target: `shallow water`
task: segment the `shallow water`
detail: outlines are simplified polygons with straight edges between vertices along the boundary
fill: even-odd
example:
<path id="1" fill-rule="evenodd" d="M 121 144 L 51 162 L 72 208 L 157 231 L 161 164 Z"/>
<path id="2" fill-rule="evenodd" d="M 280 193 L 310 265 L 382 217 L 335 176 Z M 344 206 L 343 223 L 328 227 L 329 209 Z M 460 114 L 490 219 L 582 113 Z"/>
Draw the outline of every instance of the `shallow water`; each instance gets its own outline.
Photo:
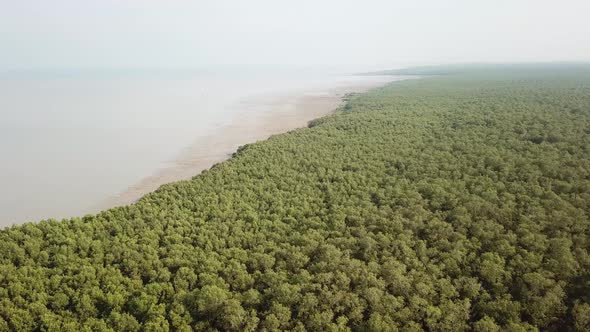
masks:
<path id="1" fill-rule="evenodd" d="M 0 76 L 0 226 L 27 221 L 81 215 L 100 202 L 149 176 L 175 159 L 181 151 L 200 137 L 205 137 L 245 112 L 255 112 L 261 108 L 243 106 L 245 100 L 255 100 L 257 96 L 279 95 L 289 93 L 321 93 L 334 86 L 370 80 L 372 78 L 345 75 L 292 72 L 233 72 L 114 73 L 97 75 L 90 73 L 46 73 L 42 75 L 23 75 L 15 74 Z"/>

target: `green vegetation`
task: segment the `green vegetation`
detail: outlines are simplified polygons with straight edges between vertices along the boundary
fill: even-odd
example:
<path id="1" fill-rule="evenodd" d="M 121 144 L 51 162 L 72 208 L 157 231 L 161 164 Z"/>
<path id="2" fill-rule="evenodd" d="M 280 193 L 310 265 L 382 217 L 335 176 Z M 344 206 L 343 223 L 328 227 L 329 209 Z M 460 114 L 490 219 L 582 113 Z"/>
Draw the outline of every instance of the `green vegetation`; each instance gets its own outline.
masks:
<path id="1" fill-rule="evenodd" d="M 31 331 L 181 331 L 198 330 L 421 331 L 479 331 L 590 330 L 590 69 L 582 66 L 575 68 L 524 68 L 470 69 L 457 74 L 394 83 L 366 94 L 352 96 L 341 113 L 311 122 L 310 126 L 241 148 L 230 161 L 219 164 L 193 179 L 164 186 L 131 206 L 107 210 L 97 215 L 61 221 L 42 221 L 0 231 L 0 330 Z"/>

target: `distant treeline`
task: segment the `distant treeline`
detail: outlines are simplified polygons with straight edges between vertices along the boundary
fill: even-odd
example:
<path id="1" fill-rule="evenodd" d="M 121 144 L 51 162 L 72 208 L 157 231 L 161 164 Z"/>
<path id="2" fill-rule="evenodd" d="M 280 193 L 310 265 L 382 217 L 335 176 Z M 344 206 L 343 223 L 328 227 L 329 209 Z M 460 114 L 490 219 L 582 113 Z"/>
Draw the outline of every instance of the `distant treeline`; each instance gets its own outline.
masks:
<path id="1" fill-rule="evenodd" d="M 554 76 L 562 77 L 565 75 L 577 75 L 582 72 L 590 72 L 590 63 L 584 63 L 567 62 L 563 63 L 523 63 L 489 64 L 483 63 L 442 65 L 434 66 L 425 66 L 411 67 L 392 70 L 386 70 L 374 72 L 363 73 L 363 75 L 456 75 L 460 75 L 472 77 L 477 76 L 483 79 L 493 77 L 497 78 L 499 77 L 512 78 L 525 76 L 529 79 L 534 77 L 547 78 Z"/>
<path id="2" fill-rule="evenodd" d="M 275 331 L 279 330 L 314 331 L 590 331 L 590 71 L 586 66 L 568 67 L 461 69 L 449 75 L 397 82 L 361 95 L 352 95 L 339 113 L 312 122 L 308 127 L 242 147 L 233 158 L 187 181 L 168 184 L 132 205 L 81 218 L 25 224 L 0 231 L 0 331 Z"/>

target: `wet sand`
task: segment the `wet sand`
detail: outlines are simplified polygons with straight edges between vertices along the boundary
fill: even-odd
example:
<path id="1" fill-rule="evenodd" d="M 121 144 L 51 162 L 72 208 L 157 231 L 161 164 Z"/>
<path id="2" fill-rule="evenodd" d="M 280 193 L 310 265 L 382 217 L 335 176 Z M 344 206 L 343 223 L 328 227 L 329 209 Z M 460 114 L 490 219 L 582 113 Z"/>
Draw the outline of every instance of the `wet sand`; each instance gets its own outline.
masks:
<path id="1" fill-rule="evenodd" d="M 233 107 L 239 107 L 241 111 L 227 124 L 208 136 L 201 137 L 181 152 L 177 159 L 171 162 L 169 167 L 161 169 L 120 193 L 108 199 L 91 209 L 88 213 L 92 213 L 113 207 L 131 204 L 146 194 L 155 190 L 163 184 L 191 178 L 217 163 L 229 159 L 239 146 L 267 139 L 272 135 L 307 126 L 308 122 L 314 119 L 333 113 L 343 102 L 342 98 L 349 93 L 360 93 L 385 84 L 389 82 L 404 79 L 403 77 L 383 77 L 367 78 L 361 81 L 343 83 L 336 87 L 319 91 L 297 91 L 287 95 L 261 96 L 251 97 L 243 100 Z"/>

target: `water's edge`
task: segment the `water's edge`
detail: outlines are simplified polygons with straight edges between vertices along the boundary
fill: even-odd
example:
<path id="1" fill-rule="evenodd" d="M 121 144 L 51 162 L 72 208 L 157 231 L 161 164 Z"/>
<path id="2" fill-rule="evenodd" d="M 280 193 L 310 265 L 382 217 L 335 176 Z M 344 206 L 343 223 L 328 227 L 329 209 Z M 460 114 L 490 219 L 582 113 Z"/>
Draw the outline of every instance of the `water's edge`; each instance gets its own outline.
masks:
<path id="1" fill-rule="evenodd" d="M 229 159 L 240 146 L 268 139 L 269 137 L 307 126 L 310 121 L 326 116 L 334 112 L 342 105 L 344 97 L 350 93 L 363 93 L 371 89 L 380 87 L 392 82 L 412 78 L 408 76 L 388 76 L 382 75 L 355 81 L 339 81 L 330 86 L 301 88 L 302 89 L 255 95 L 239 99 L 231 106 L 234 111 L 231 118 L 198 137 L 194 137 L 194 141 L 179 152 L 168 162 L 164 161 L 151 175 L 145 176 L 139 181 L 118 193 L 90 202 L 90 206 L 78 205 L 70 209 L 77 212 L 57 218 L 50 215 L 36 219 L 4 221 L 0 220 L 0 228 L 41 220 L 56 219 L 63 219 L 97 213 L 112 208 L 132 204 L 147 194 L 157 190 L 160 186 L 178 181 L 190 179 L 216 164 Z M 26 201 L 21 202 L 26 205 Z"/>
<path id="2" fill-rule="evenodd" d="M 320 94 L 311 94 L 294 93 L 288 95 L 270 96 L 246 99 L 241 102 L 241 107 L 250 109 L 255 108 L 261 110 L 253 113 L 243 112 L 227 125 L 212 134 L 198 140 L 185 149 L 169 167 L 158 170 L 153 174 L 118 194 L 111 197 L 90 209 L 87 213 L 95 213 L 109 208 L 132 204 L 145 195 L 154 191 L 162 185 L 177 181 L 189 179 L 218 163 L 229 159 L 239 146 L 267 139 L 271 136 L 287 132 L 294 129 L 305 127 L 312 120 L 326 116 L 336 111 L 343 102 L 343 98 L 350 93 L 363 93 L 371 89 L 380 87 L 393 81 L 399 81 L 408 77 L 390 77 L 385 80 L 370 81 L 336 87 Z"/>

